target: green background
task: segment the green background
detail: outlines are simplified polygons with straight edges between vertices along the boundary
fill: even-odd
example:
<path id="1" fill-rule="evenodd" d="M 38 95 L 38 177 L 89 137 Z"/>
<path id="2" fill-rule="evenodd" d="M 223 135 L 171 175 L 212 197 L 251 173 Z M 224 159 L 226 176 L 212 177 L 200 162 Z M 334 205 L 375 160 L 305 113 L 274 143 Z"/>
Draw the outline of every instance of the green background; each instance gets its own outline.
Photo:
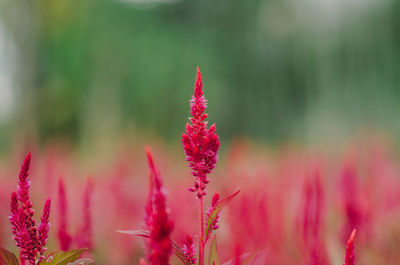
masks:
<path id="1" fill-rule="evenodd" d="M 399 130 L 398 119 L 400 112 L 400 8 L 399 1 L 317 0 L 216 0 L 149 1 L 62 0 L 2 0 L 0 7 L 1 40 L 9 45 L 3 45 L 3 58 L 0 69 L 12 80 L 10 106 L 0 121 L 0 144 L 2 152 L 19 139 L 34 139 L 41 143 L 61 139 L 77 145 L 106 139 L 110 141 L 125 134 L 152 135 L 170 141 L 178 141 L 189 113 L 189 102 L 194 84 L 196 65 L 203 71 L 210 123 L 214 121 L 223 140 L 244 136 L 260 141 L 279 142 L 290 140 L 312 141 L 342 137 L 361 129 L 385 130 L 395 133 Z"/>

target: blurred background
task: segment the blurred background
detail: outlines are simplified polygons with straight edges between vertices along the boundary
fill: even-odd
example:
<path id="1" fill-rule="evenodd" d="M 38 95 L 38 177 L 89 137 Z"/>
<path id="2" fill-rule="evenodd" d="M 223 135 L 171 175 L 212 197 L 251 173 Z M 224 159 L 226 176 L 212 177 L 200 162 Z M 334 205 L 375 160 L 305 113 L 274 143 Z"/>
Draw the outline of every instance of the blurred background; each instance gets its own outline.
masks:
<path id="1" fill-rule="evenodd" d="M 139 228 L 143 226 L 148 171 L 143 150 L 144 142 L 151 145 L 169 191 L 168 203 L 176 223 L 174 236 L 180 244 L 187 234 L 195 235 L 193 197 L 187 190 L 193 183 L 180 142 L 187 118 L 196 75 L 196 65 L 202 70 L 206 97 L 209 101 L 209 121 L 217 124 L 217 131 L 222 141 L 220 162 L 211 178 L 209 194 L 219 191 L 223 197 L 240 188 L 243 192 L 222 217 L 223 223 L 218 231 L 225 261 L 242 246 L 243 252 L 265 248 L 268 253 L 268 264 L 307 264 L 307 226 L 300 234 L 302 221 L 306 222 L 313 212 L 307 208 L 313 195 L 319 203 L 313 211 L 321 214 L 321 242 L 325 244 L 332 264 L 342 264 L 345 242 L 354 226 L 358 229 L 357 255 L 363 265 L 400 264 L 400 227 L 400 169 L 399 165 L 400 103 L 400 0 L 61 0 L 0 0 L 0 244 L 16 251 L 8 222 L 9 194 L 16 188 L 18 167 L 27 151 L 32 151 L 32 192 L 37 214 L 46 196 L 51 196 L 54 203 L 49 249 L 57 249 L 57 231 L 63 218 L 60 212 L 59 180 L 64 177 L 71 218 L 70 234 L 79 235 L 82 216 L 82 199 L 87 176 L 95 182 L 92 206 L 94 253 L 97 264 L 136 264 L 145 251 L 139 240 L 116 233 L 117 229 Z"/>
<path id="2" fill-rule="evenodd" d="M 210 122 L 216 122 L 221 137 L 224 141 L 244 136 L 263 142 L 276 143 L 289 140 L 306 141 L 330 140 L 348 135 L 360 129 L 378 128 L 394 132 L 399 132 L 400 96 L 400 2 L 395 0 L 204 0 L 200 1 L 180 0 L 113 0 L 55 1 L 1 0 L 0 11 L 0 152 L 4 154 L 13 143 L 29 139 L 42 144 L 50 141 L 61 140 L 83 149 L 112 146 L 116 139 L 124 135 L 138 139 L 150 135 L 175 144 L 179 141 L 189 110 L 188 102 L 192 93 L 196 66 L 203 71 L 206 93 L 209 103 Z"/>

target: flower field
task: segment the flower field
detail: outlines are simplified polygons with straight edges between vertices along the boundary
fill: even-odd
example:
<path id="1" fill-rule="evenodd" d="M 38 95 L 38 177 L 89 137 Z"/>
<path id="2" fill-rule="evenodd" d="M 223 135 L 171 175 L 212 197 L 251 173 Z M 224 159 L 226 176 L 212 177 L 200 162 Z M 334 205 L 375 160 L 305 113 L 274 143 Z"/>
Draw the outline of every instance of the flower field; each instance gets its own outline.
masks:
<path id="1" fill-rule="evenodd" d="M 1 264 L 132 264 L 151 265 L 174 264 L 230 264 L 255 265 L 270 264 L 289 265 L 294 264 L 315 265 L 342 264 L 347 265 L 400 264 L 400 158 L 394 143 L 381 135 L 362 135 L 340 144 L 331 143 L 315 146 L 292 143 L 275 146 L 262 145 L 245 139 L 238 139 L 227 145 L 219 138 L 218 124 L 210 125 L 205 120 L 212 120 L 212 112 L 208 118 L 201 75 L 198 69 L 193 97 L 190 103 L 190 117 L 188 125 L 182 124 L 182 141 L 168 147 L 158 140 L 144 143 L 125 140 L 105 159 L 88 158 L 62 144 L 54 143 L 40 148 L 35 145 L 16 145 L 13 152 L 0 163 L 0 243 L 3 248 L 0 257 Z"/>

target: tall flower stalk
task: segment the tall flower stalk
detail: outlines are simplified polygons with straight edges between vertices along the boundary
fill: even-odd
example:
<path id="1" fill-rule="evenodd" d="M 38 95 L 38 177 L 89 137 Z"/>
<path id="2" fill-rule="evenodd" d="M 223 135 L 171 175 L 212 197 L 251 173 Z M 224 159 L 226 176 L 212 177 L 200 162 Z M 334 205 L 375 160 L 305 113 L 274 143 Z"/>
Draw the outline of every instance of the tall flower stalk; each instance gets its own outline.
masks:
<path id="1" fill-rule="evenodd" d="M 207 101 L 204 96 L 202 77 L 199 68 L 197 68 L 197 76 L 194 88 L 194 94 L 190 102 L 192 116 L 186 126 L 186 129 L 182 136 L 182 142 L 183 146 L 189 166 L 192 170 L 192 174 L 195 179 L 194 185 L 189 189 L 191 192 L 195 192 L 199 202 L 199 231 L 200 235 L 199 242 L 199 265 L 204 265 L 204 250 L 205 242 L 204 227 L 203 198 L 207 193 L 206 186 L 209 182 L 208 176 L 214 168 L 217 161 L 217 153 L 220 146 L 220 142 L 217 134 L 215 124 L 211 125 L 208 129 L 205 119 L 209 116 L 204 112 L 207 106 Z"/>
<path id="2" fill-rule="evenodd" d="M 20 251 L 20 259 L 22 265 L 28 264 L 33 265 L 38 261 L 41 261 L 46 247 L 49 229 L 49 222 L 51 201 L 49 197 L 44 204 L 43 213 L 39 224 L 37 226 L 34 216 L 33 204 L 30 198 L 30 180 L 28 179 L 31 157 L 32 154 L 28 153 L 25 158 L 20 171 L 17 191 L 11 194 L 10 211 L 11 212 L 9 218 L 16 243 L 16 244 Z"/>

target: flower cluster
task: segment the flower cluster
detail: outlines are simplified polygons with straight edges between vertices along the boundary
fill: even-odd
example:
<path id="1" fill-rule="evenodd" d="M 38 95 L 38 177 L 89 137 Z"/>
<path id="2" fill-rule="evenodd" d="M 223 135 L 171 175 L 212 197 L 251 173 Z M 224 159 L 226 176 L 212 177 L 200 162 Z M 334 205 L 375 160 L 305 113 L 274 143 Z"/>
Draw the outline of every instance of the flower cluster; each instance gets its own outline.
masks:
<path id="1" fill-rule="evenodd" d="M 146 150 L 150 172 L 150 195 L 146 207 L 146 225 L 150 232 L 148 258 L 151 265 L 168 265 L 170 256 L 172 252 L 172 243 L 170 237 L 170 235 L 173 229 L 173 223 L 169 218 L 169 213 L 166 207 L 166 198 L 163 190 L 163 186 L 160 173 L 155 166 L 151 151 L 148 147 Z"/>
<path id="2" fill-rule="evenodd" d="M 190 120 L 191 124 L 187 123 L 185 132 L 182 136 L 182 142 L 186 156 L 186 160 L 189 161 L 189 165 L 192 169 L 192 173 L 196 180 L 190 191 L 196 192 L 198 198 L 202 198 L 206 193 L 205 189 L 206 185 L 209 181 L 207 175 L 211 173 L 214 168 L 217 161 L 217 153 L 220 146 L 219 138 L 215 131 L 216 131 L 215 123 L 207 129 L 207 123 L 205 120 L 209 114 L 204 113 L 207 106 L 207 102 L 203 94 L 203 85 L 200 71 L 197 67 L 197 76 L 194 89 L 194 94 L 190 102 L 191 104 L 191 115 L 193 116 Z"/>
<path id="3" fill-rule="evenodd" d="M 10 207 L 11 213 L 9 217 L 17 247 L 19 247 L 21 255 L 21 260 L 23 263 L 28 262 L 28 264 L 33 265 L 36 263 L 36 259 L 43 260 L 43 254 L 46 249 L 45 247 L 47 242 L 49 227 L 50 207 L 51 203 L 50 199 L 47 199 L 44 205 L 43 213 L 39 224 L 36 227 L 36 222 L 34 215 L 33 205 L 29 195 L 30 183 L 28 177 L 30 165 L 31 155 L 29 152 L 23 162 L 19 176 L 17 191 L 12 193 L 11 198 Z"/>
<path id="4" fill-rule="evenodd" d="M 182 248 L 184 255 L 188 261 L 192 264 L 196 264 L 195 252 L 195 248 L 192 237 L 191 236 L 187 236 L 187 237 Z"/>

